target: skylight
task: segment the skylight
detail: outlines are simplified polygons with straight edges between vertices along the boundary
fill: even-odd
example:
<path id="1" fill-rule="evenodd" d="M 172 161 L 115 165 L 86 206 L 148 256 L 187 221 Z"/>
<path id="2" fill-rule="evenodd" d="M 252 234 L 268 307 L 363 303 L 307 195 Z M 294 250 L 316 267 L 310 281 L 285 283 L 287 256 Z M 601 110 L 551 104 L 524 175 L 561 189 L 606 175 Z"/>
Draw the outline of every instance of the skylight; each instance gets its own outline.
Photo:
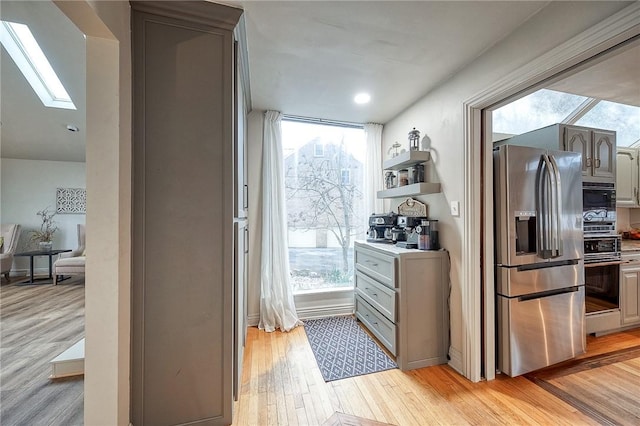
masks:
<path id="1" fill-rule="evenodd" d="M 494 138 L 502 138 L 508 135 L 516 135 L 549 125 L 557 123 L 574 124 L 583 126 L 616 131 L 616 146 L 640 146 L 640 107 L 565 93 L 547 89 L 542 89 L 493 111 L 493 124 Z"/>
<path id="2" fill-rule="evenodd" d="M 45 106 L 67 109 L 77 109 L 34 37 L 27 25 L 5 21 L 0 21 L 0 41 L 30 84 Z"/>

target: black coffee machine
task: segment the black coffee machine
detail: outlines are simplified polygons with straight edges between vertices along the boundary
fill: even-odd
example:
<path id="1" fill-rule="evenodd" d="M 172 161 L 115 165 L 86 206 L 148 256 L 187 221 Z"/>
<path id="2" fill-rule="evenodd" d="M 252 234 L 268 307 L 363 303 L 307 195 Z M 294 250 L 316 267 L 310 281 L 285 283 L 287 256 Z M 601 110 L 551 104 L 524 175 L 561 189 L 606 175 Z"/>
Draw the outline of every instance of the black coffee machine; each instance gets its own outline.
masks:
<path id="1" fill-rule="evenodd" d="M 385 214 L 372 214 L 369 218 L 369 228 L 367 232 L 367 242 L 390 243 L 394 243 L 391 231 L 393 229 L 397 222 L 398 215 L 394 212 L 390 212 Z"/>
<path id="2" fill-rule="evenodd" d="M 418 217 L 410 216 L 398 216 L 397 223 L 397 228 L 399 232 L 396 245 L 403 248 L 418 248 L 419 239 L 419 235 L 416 229 L 421 223 L 422 219 L 426 221 L 427 217 L 417 216 Z"/>

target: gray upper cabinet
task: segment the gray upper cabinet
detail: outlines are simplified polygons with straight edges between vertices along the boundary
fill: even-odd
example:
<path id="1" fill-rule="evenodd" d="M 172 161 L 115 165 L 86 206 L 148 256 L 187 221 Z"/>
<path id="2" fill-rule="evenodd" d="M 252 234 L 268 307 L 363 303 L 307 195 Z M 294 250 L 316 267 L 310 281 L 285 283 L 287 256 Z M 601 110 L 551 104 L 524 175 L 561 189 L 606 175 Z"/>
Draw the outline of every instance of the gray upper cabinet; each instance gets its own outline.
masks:
<path id="1" fill-rule="evenodd" d="M 500 144 L 509 144 L 549 149 L 555 149 L 580 153 L 582 157 L 582 176 L 584 182 L 599 182 L 616 183 L 616 133 L 612 131 L 565 124 L 555 124 L 531 131 L 500 142 Z"/>
<path id="2" fill-rule="evenodd" d="M 582 173 L 584 181 L 615 182 L 616 175 L 615 167 L 616 151 L 615 132 L 567 125 L 564 131 L 564 150 L 568 151 L 577 152 L 582 154 Z"/>
<path id="3" fill-rule="evenodd" d="M 234 76 L 235 70 L 233 30 L 242 13 L 239 9 L 208 2 L 131 2 L 132 11 L 133 101 L 133 167 L 132 352 L 131 403 L 132 425 L 232 424 L 234 351 L 234 181 L 234 96 Z"/>

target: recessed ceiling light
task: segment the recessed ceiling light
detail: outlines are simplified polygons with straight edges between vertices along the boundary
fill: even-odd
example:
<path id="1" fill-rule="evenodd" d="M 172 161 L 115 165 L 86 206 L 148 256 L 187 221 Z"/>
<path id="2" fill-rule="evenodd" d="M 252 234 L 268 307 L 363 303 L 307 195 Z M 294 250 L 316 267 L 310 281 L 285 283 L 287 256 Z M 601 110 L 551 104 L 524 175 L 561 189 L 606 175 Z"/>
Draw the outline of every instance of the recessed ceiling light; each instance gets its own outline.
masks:
<path id="1" fill-rule="evenodd" d="M 354 98 L 354 102 L 358 104 L 365 104 L 369 102 L 371 98 L 369 94 L 365 93 L 358 93 Z"/>

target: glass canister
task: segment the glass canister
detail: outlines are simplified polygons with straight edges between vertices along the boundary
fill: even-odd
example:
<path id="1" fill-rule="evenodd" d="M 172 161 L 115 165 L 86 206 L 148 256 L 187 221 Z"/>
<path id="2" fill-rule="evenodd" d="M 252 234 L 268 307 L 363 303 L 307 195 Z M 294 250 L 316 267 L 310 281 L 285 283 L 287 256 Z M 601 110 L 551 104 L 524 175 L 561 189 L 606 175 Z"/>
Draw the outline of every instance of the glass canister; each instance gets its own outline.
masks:
<path id="1" fill-rule="evenodd" d="M 422 164 L 418 164 L 408 169 L 408 183 L 410 184 L 424 182 L 425 180 L 425 176 L 424 178 L 425 172 L 424 165 Z"/>
<path id="2" fill-rule="evenodd" d="M 409 184 L 409 178 L 408 169 L 402 169 L 398 171 L 398 186 L 405 186 Z"/>
<path id="3" fill-rule="evenodd" d="M 385 185 L 386 189 L 388 189 L 396 187 L 396 176 L 394 172 L 392 171 L 387 171 L 385 175 Z"/>

